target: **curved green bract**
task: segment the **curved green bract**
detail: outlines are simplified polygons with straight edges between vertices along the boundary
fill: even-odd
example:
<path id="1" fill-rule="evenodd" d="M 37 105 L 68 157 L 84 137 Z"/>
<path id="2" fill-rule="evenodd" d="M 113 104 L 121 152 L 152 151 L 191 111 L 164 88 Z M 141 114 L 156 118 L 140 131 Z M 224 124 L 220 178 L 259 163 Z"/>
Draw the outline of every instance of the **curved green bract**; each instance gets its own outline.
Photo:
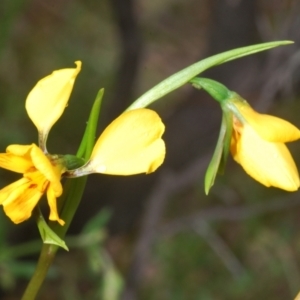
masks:
<path id="1" fill-rule="evenodd" d="M 208 93 L 217 101 L 221 103 L 225 101 L 231 96 L 231 92 L 227 87 L 220 83 L 214 80 L 207 78 L 198 77 L 194 77 L 190 82 L 195 88 L 204 90 Z"/>

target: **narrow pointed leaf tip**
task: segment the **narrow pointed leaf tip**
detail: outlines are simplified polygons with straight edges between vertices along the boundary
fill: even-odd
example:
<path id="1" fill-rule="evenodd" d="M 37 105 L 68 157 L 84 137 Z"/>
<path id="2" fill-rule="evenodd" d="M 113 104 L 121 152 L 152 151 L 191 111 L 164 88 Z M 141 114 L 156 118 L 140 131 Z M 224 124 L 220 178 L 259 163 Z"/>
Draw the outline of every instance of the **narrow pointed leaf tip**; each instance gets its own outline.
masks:
<path id="1" fill-rule="evenodd" d="M 67 251 L 69 251 L 69 250 L 64 240 L 61 239 L 47 224 L 44 218 L 43 217 L 41 212 L 39 208 L 38 207 L 35 211 L 36 218 L 39 231 L 44 244 L 52 244 L 61 247 Z"/>
<path id="2" fill-rule="evenodd" d="M 97 141 L 92 153 L 90 160 L 87 164 L 77 171 L 77 176 L 81 176 L 88 173 L 99 173 L 115 175 L 131 175 L 143 173 L 150 173 L 155 171 L 163 162 L 165 155 L 165 145 L 161 137 L 164 131 L 164 126 L 160 118 L 154 111 L 147 109 L 135 109 L 124 113 L 116 119 L 106 128 Z"/>
<path id="3" fill-rule="evenodd" d="M 205 194 L 208 195 L 209 191 L 213 185 L 220 166 L 220 164 L 224 149 L 224 140 L 226 133 L 226 119 L 224 115 L 223 116 L 222 120 L 221 129 L 219 135 L 218 141 L 211 160 L 207 169 L 205 176 L 204 184 Z"/>
<path id="4" fill-rule="evenodd" d="M 57 70 L 40 80 L 34 87 L 29 94 L 26 100 L 26 109 L 30 118 L 37 128 L 40 134 L 47 136 L 47 135 L 51 128 L 60 117 L 67 105 L 76 77 L 81 69 L 81 61 L 75 61 L 76 68 L 70 68 Z"/>

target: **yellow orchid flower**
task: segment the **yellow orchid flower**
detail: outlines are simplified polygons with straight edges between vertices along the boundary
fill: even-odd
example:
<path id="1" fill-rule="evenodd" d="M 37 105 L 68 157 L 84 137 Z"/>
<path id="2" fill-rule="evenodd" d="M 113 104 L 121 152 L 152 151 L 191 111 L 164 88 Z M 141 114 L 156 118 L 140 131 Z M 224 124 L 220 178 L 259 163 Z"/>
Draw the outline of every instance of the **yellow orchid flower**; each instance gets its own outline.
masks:
<path id="1" fill-rule="evenodd" d="M 56 205 L 56 198 L 62 194 L 62 186 L 60 182 L 61 174 L 66 171 L 65 167 L 61 164 L 49 160 L 38 146 L 34 144 L 30 145 L 11 145 L 6 149 L 6 153 L 0 153 L 0 167 L 19 173 L 23 173 L 23 178 L 11 184 L 0 190 L 0 202 L 3 206 L 6 214 L 13 222 L 17 224 L 27 219 L 31 216 L 32 211 L 44 193 L 47 193 L 48 202 L 50 209 L 50 213 L 49 220 L 58 221 L 62 226 L 65 222 L 58 217 Z"/>
<path id="2" fill-rule="evenodd" d="M 93 173 L 102 173 L 120 175 L 131 175 L 141 173 L 150 173 L 154 171 L 162 164 L 165 154 L 165 146 L 161 137 L 164 131 L 164 126 L 159 117 L 154 111 L 147 109 L 138 109 L 126 112 L 111 123 L 104 131 L 98 140 L 94 148 L 90 159 L 86 165 L 74 170 L 69 170 L 64 156 L 49 155 L 46 148 L 46 139 L 51 128 L 62 114 L 67 104 L 76 77 L 80 70 L 81 62 L 76 62 L 77 67 L 73 69 L 64 69 L 55 71 L 50 75 L 40 80 L 29 94 L 26 101 L 26 108 L 29 116 L 39 131 L 39 147 L 34 144 L 30 145 L 12 145 L 6 148 L 6 153 L 0 153 L 0 167 L 15 172 L 23 174 L 22 178 L 0 190 L 0 205 L 3 205 L 5 214 L 16 224 L 26 220 L 31 216 L 32 211 L 44 194 L 46 193 L 50 210 L 49 219 L 63 225 L 64 221 L 58 217 L 56 198 L 62 194 L 63 189 L 60 181 L 62 176 L 77 177 Z"/>
<path id="3" fill-rule="evenodd" d="M 205 175 L 205 191 L 207 195 L 214 182 L 218 172 L 223 172 L 226 162 L 229 150 L 229 148 L 235 161 L 240 164 L 249 175 L 262 184 L 268 187 L 272 186 L 289 191 L 296 191 L 300 185 L 299 175 L 294 161 L 285 143 L 300 139 L 300 130 L 290 123 L 282 119 L 272 116 L 264 114 L 260 114 L 251 108 L 247 101 L 234 92 L 229 90 L 226 86 L 216 81 L 207 78 L 195 77 L 191 82 L 194 87 L 203 89 L 209 93 L 213 98 L 219 102 L 223 111 L 223 115 L 220 133 L 216 148 Z"/>
<path id="4" fill-rule="evenodd" d="M 135 109 L 122 114 L 109 125 L 103 132 L 95 144 L 91 157 L 87 164 L 73 171 L 69 172 L 69 177 L 76 177 L 94 173 L 100 173 L 114 175 L 132 175 L 142 173 L 150 173 L 155 171 L 163 162 L 165 155 L 165 145 L 161 137 L 164 131 L 164 126 L 159 117 L 155 112 L 149 109 Z"/>
<path id="5" fill-rule="evenodd" d="M 290 123 L 282 119 L 272 116 L 264 114 L 260 114 L 252 109 L 246 101 L 239 98 L 230 100 L 230 107 L 233 113 L 233 132 L 231 142 L 231 152 L 235 161 L 239 163 L 249 175 L 262 184 L 268 187 L 272 186 L 289 191 L 295 191 L 300 187 L 299 175 L 294 161 L 285 143 L 294 141 L 300 138 L 300 130 Z"/>
<path id="6" fill-rule="evenodd" d="M 62 226 L 65 222 L 59 218 L 56 207 L 56 198 L 60 196 L 62 192 L 62 187 L 60 181 L 62 173 L 67 170 L 60 160 L 54 160 L 46 155 L 47 151 L 46 146 L 46 139 L 51 128 L 60 117 L 66 107 L 77 75 L 80 71 L 81 67 L 81 61 L 76 61 L 77 68 L 62 69 L 55 71 L 50 75 L 40 80 L 31 91 L 26 100 L 26 109 L 30 118 L 38 129 L 40 149 L 35 144 L 29 145 L 12 145 L 7 148 L 6 153 L 0 153 L 0 167 L 19 173 L 23 173 L 23 178 L 15 182 L 0 190 L 0 204 L 2 204 L 7 215 L 15 223 L 19 223 L 31 217 L 32 211 L 45 192 L 47 195 L 50 210 L 49 220 L 58 221 Z"/>

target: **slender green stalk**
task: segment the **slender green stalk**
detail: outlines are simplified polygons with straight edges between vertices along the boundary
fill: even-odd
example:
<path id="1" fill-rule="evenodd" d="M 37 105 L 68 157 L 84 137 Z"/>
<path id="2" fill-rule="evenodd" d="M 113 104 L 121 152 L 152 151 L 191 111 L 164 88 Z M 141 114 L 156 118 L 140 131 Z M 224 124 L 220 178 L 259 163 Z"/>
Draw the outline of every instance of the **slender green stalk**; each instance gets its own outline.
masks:
<path id="1" fill-rule="evenodd" d="M 31 300 L 35 299 L 38 292 L 47 274 L 49 268 L 52 263 L 56 253 L 59 247 L 55 245 L 49 244 L 43 244 L 43 245 L 38 262 L 36 269 L 25 291 L 21 300 Z"/>
<path id="2" fill-rule="evenodd" d="M 65 225 L 62 226 L 52 222 L 48 226 L 63 240 L 81 200 L 86 184 L 87 178 L 86 176 L 80 178 L 68 179 L 64 187 L 64 191 L 61 197 L 63 204 L 60 213 L 61 218 L 65 221 Z M 36 269 L 23 295 L 22 300 L 34 300 L 44 281 L 49 268 L 53 261 L 59 246 L 52 244 L 45 244 L 44 242 L 40 255 Z M 103 89 L 99 91 L 99 92 L 94 103 L 83 139 L 78 151 L 77 156 L 84 156 L 86 161 L 90 156 L 93 148 L 100 109 L 103 93 Z"/>
<path id="3" fill-rule="evenodd" d="M 28 286 L 21 300 L 31 300 L 35 299 L 38 292 L 43 283 L 49 269 L 55 257 L 56 253 L 59 248 L 60 247 L 52 244 L 43 244 L 43 245 L 37 265 L 36 269 Z M 88 245 L 92 245 L 99 244 L 104 238 L 104 232 L 97 232 L 96 234 L 92 234 L 79 236 L 70 237 L 67 242 L 75 247 L 85 247 Z M 36 246 L 37 243 L 40 243 L 40 241 L 35 241 L 30 245 L 27 246 Z M 20 252 L 18 248 L 16 252 Z"/>

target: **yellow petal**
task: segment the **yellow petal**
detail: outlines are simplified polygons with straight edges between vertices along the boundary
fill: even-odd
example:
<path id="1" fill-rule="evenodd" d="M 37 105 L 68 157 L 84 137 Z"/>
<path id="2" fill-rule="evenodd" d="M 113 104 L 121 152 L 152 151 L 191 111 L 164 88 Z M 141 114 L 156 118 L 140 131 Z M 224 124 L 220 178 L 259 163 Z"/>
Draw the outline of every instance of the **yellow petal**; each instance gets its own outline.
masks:
<path id="1" fill-rule="evenodd" d="M 49 218 L 50 220 L 59 222 L 60 225 L 64 225 L 65 223 L 61 218 L 60 220 L 57 210 L 57 200 L 55 194 L 55 192 L 50 184 L 49 188 L 48 186 L 47 194 L 48 204 L 50 208 L 50 214 Z"/>
<path id="2" fill-rule="evenodd" d="M 300 292 L 299 292 L 294 300 L 300 300 Z"/>
<path id="3" fill-rule="evenodd" d="M 21 179 L 7 186 L 0 190 L 0 205 L 5 201 L 7 201 L 9 196 L 12 196 L 12 198 L 16 197 L 14 193 L 17 191 L 17 193 L 20 193 L 20 189 L 24 189 L 23 190 L 27 188 L 27 185 L 26 185 L 29 181 L 28 179 L 24 178 Z"/>
<path id="4" fill-rule="evenodd" d="M 28 171 L 29 169 L 33 167 L 33 165 L 31 161 L 30 160 L 23 157 L 15 156 L 14 154 L 6 153 L 1 153 L 0 156 L 0 167 L 14 172 L 20 173 L 24 173 Z"/>
<path id="5" fill-rule="evenodd" d="M 130 175 L 142 173 L 150 173 L 156 170 L 163 162 L 165 155 L 165 146 L 161 137 L 164 131 L 164 126 L 159 117 L 154 111 L 147 109 L 138 109 L 125 112 L 116 119 L 107 127 L 99 138 L 93 150 L 90 161 L 89 166 L 94 172 L 117 175 Z"/>
<path id="6" fill-rule="evenodd" d="M 28 158 L 30 158 L 30 154 L 29 154 L 32 148 L 32 145 L 34 144 L 28 145 L 22 145 L 15 144 L 11 145 L 6 148 L 6 152 L 17 156 Z"/>
<path id="7" fill-rule="evenodd" d="M 32 161 L 35 167 L 48 181 L 52 183 L 52 186 L 55 191 L 57 197 L 61 195 L 62 191 L 62 186 L 60 181 L 62 172 L 64 171 L 64 167 L 62 166 L 53 166 L 50 161 L 45 155 L 40 148 L 33 144 L 32 148 L 30 153 Z"/>
<path id="8" fill-rule="evenodd" d="M 280 142 L 284 143 L 294 141 L 300 138 L 300 130 L 295 126 L 289 122 L 285 120 L 269 115 L 265 114 L 261 114 L 255 111 L 248 105 L 242 102 L 235 102 L 235 105 L 248 124 L 254 128 L 255 130 L 262 138 L 271 142 Z"/>
<path id="9" fill-rule="evenodd" d="M 15 223 L 19 223 L 29 218 L 31 215 L 33 209 L 47 189 L 47 195 L 51 213 L 50 214 L 51 219 L 58 221 L 62 226 L 64 222 L 58 217 L 56 206 L 56 198 L 62 194 L 62 186 L 60 182 L 61 175 L 64 170 L 64 166 L 56 164 L 53 165 L 46 155 L 42 151 L 41 149 L 34 144 L 26 146 L 18 145 L 12 145 L 7 148 L 7 154 L 0 154 L 0 166 L 4 156 L 6 155 L 6 159 L 2 165 L 6 165 L 7 168 L 24 172 L 23 178 L 8 186 L 0 190 L 0 204 L 2 204 L 7 215 Z M 20 166 L 14 166 L 18 164 L 19 162 Z"/>
<path id="10" fill-rule="evenodd" d="M 271 186 L 277 187 L 289 191 L 296 191 L 299 187 L 300 183 L 297 169 L 293 159 L 287 147 L 282 143 L 274 143 L 264 140 L 250 126 L 245 125 L 240 137 L 233 139 L 232 153 L 234 158 L 244 169 L 249 175 L 262 184 L 268 187 Z"/>
<path id="11" fill-rule="evenodd" d="M 81 67 L 81 61 L 76 61 L 76 68 L 63 69 L 55 71 L 50 75 L 40 80 L 30 92 L 26 100 L 26 109 L 30 118 L 37 128 L 40 133 L 47 134 L 55 122 L 59 119 L 67 105 L 77 75 L 80 71 Z"/>
<path id="12" fill-rule="evenodd" d="M 33 208 L 35 207 L 42 195 L 37 189 L 30 187 L 31 183 L 25 178 L 23 178 L 6 187 L 0 191 L 0 197 L 5 213 L 13 222 L 17 224 L 26 220 L 31 216 Z"/>
<path id="13" fill-rule="evenodd" d="M 14 172 L 21 173 L 27 172 L 29 169 L 33 167 L 33 164 L 31 160 L 30 153 L 32 146 L 33 145 L 9 145 L 6 150 L 7 154 L 0 154 L 0 167 L 10 170 Z"/>

